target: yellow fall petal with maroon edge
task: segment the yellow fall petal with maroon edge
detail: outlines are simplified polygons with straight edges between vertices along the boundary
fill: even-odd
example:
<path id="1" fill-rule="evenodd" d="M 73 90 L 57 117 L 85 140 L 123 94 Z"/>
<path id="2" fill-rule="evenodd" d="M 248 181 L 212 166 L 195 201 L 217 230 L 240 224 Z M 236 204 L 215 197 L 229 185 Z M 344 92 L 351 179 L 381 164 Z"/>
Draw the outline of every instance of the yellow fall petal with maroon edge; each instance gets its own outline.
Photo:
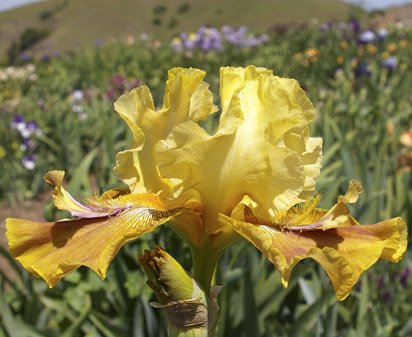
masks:
<path id="1" fill-rule="evenodd" d="M 82 265 L 89 267 L 104 278 L 109 264 L 123 245 L 129 241 L 153 230 L 158 226 L 166 222 L 173 216 L 180 212 L 180 209 L 168 209 L 158 196 L 153 194 L 122 194 L 113 198 L 108 198 L 103 195 L 101 198 L 93 197 L 87 206 L 81 204 L 74 200 L 61 186 L 61 180 L 65 173 L 61 171 L 51 171 L 44 177 L 47 181 L 56 185 L 54 199 L 59 208 L 78 213 L 84 217 L 78 219 L 52 222 L 35 222 L 22 219 L 10 218 L 6 220 L 6 234 L 11 254 L 30 272 L 34 275 L 43 278 L 51 288 L 66 274 Z M 108 195 L 117 195 L 109 192 Z"/>
<path id="2" fill-rule="evenodd" d="M 407 248 L 407 234 L 405 221 L 401 218 L 394 218 L 370 225 L 360 225 L 350 214 L 346 204 L 356 202 L 360 186 L 358 182 L 352 181 L 346 195 L 339 197 L 336 205 L 329 211 L 313 208 L 313 204 L 289 210 L 289 214 L 283 214 L 277 223 L 265 223 L 258 218 L 247 205 L 252 201 L 246 197 L 234 211 L 231 216 L 240 220 L 222 216 L 222 220 L 233 227 L 236 231 L 256 246 L 276 267 L 281 274 L 282 283 L 286 288 L 293 267 L 301 260 L 305 258 L 311 258 L 320 263 L 330 277 L 338 299 L 342 300 L 346 298 L 362 273 L 381 258 L 394 262 L 398 262 Z"/>

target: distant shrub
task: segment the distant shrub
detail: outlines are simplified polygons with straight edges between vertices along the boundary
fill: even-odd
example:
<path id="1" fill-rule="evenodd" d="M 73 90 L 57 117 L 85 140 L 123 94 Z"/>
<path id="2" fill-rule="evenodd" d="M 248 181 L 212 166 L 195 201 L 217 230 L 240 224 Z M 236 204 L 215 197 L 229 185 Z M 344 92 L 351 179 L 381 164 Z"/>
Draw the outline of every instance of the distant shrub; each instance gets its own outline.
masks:
<path id="1" fill-rule="evenodd" d="M 62 10 L 68 6 L 70 2 L 70 0 L 65 0 L 59 3 L 55 6 L 53 8 L 44 10 L 40 12 L 38 16 L 41 21 L 45 21 L 49 19 L 53 16 L 58 12 Z"/>
<path id="2" fill-rule="evenodd" d="M 182 14 L 187 13 L 190 9 L 190 4 L 186 2 L 185 2 L 181 4 L 180 4 L 177 9 L 177 13 L 180 14 Z"/>
<path id="3" fill-rule="evenodd" d="M 16 63 L 17 60 L 20 53 L 20 49 L 19 45 L 17 41 L 13 41 L 10 45 L 6 52 L 9 64 L 12 64 Z"/>
<path id="4" fill-rule="evenodd" d="M 161 26 L 162 22 L 163 21 L 159 18 L 155 18 L 152 20 L 152 24 L 156 26 Z"/>
<path id="5" fill-rule="evenodd" d="M 52 10 L 44 10 L 39 13 L 39 18 L 41 21 L 45 21 L 49 19 L 54 13 L 54 11 Z"/>
<path id="6" fill-rule="evenodd" d="M 167 11 L 167 7 L 164 5 L 157 5 L 153 7 L 153 13 L 156 15 L 164 13 Z"/>
<path id="7" fill-rule="evenodd" d="M 20 46 L 20 50 L 22 51 L 35 44 L 46 37 L 50 34 L 50 30 L 43 28 L 39 29 L 37 28 L 27 28 L 21 33 L 19 38 Z"/>
<path id="8" fill-rule="evenodd" d="M 9 64 L 15 64 L 18 60 L 19 56 L 23 51 L 37 43 L 46 37 L 50 34 L 49 30 L 45 28 L 26 28 L 20 35 L 17 41 L 15 40 L 12 42 L 6 52 Z"/>

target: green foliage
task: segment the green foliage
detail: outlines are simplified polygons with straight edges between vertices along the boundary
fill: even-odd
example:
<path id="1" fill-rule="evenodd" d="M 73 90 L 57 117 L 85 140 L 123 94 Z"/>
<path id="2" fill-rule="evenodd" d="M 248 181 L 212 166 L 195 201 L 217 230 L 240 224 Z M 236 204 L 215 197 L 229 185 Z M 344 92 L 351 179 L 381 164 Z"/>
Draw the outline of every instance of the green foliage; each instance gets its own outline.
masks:
<path id="1" fill-rule="evenodd" d="M 50 19 L 56 14 L 64 9 L 69 5 L 70 1 L 71 0 L 64 0 L 60 2 L 52 8 L 43 10 L 39 12 L 38 16 L 41 21 L 45 21 Z"/>
<path id="2" fill-rule="evenodd" d="M 160 47 L 151 40 L 130 44 L 115 42 L 76 53 L 35 62 L 35 73 L 26 72 L 23 76 L 11 75 L 0 83 L 0 100 L 2 119 L 0 126 L 0 145 L 4 150 L 0 163 L 0 198 L 12 200 L 31 197 L 44 191 L 43 174 L 50 169 L 63 169 L 68 173 L 69 189 L 76 197 L 87 196 L 92 192 L 121 186 L 112 173 L 116 153 L 129 147 L 131 136 L 124 124 L 113 111 L 113 100 L 135 85 L 144 83 L 152 89 L 156 106 L 160 105 L 168 69 L 174 66 L 197 67 L 207 71 L 206 79 L 215 95 L 215 103 L 219 104 L 218 89 L 219 67 L 223 65 L 242 66 L 253 64 L 273 69 L 277 75 L 297 78 L 314 103 L 317 113 L 312 135 L 324 137 L 323 172 L 317 183 L 324 207 L 331 206 L 351 178 L 360 179 L 366 190 L 353 211 L 362 223 L 370 223 L 393 216 L 403 216 L 408 223 L 412 223 L 412 174 L 407 171 L 407 162 L 400 161 L 411 151 L 399 142 L 400 135 L 411 127 L 412 108 L 410 101 L 412 51 L 404 41 L 412 42 L 412 30 L 393 31 L 374 48 L 357 45 L 356 38 L 350 30 L 343 32 L 337 27 L 324 33 L 316 26 L 287 25 L 273 30 L 268 45 L 256 48 L 225 47 L 224 51 L 205 53 L 194 51 L 190 54 L 176 54 L 166 45 Z M 216 275 L 217 284 L 225 284 L 219 298 L 221 319 L 218 336 L 225 337 L 273 336 L 366 337 L 406 337 L 412 334 L 412 279 L 404 281 L 401 274 L 412 267 L 409 255 L 398 265 L 379 263 L 363 276 L 349 298 L 343 302 L 337 302 L 327 275 L 312 261 L 305 261 L 296 266 L 287 289 L 282 288 L 279 276 L 274 269 L 251 245 L 241 242 L 222 256 Z M 125 246 L 108 271 L 107 280 L 102 281 L 92 272 L 83 268 L 71 274 L 53 289 L 47 289 L 45 283 L 31 277 L 1 248 L 0 252 L 9 267 L 8 272 L 0 270 L 0 336 L 166 336 L 162 315 L 147 304 L 154 299 L 136 262 L 136 255 L 158 243 L 190 270 L 190 253 L 166 225 L 159 230 Z M 22 138 L 10 125 L 16 115 L 35 121 L 42 131 L 34 140 L 35 170 L 28 170 L 21 164 L 26 152 L 21 148 Z M 383 69 L 382 62 L 389 54 L 397 57 L 400 65 L 392 70 Z M 355 72 L 362 63 L 368 63 L 370 75 L 356 76 Z M 202 124 L 209 130 L 214 130 L 216 118 Z M 82 90 L 82 99 L 76 99 L 74 90 Z M 51 219 L 57 216 L 48 208 L 47 217 Z"/>
<path id="3" fill-rule="evenodd" d="M 190 5 L 188 2 L 184 2 L 178 6 L 176 11 L 177 11 L 178 14 L 184 14 L 190 11 L 191 6 Z"/>
<path id="4" fill-rule="evenodd" d="M 22 51 L 33 45 L 42 39 L 49 35 L 50 32 L 46 29 L 26 28 L 21 34 L 19 38 L 20 48 Z"/>
<path id="5" fill-rule="evenodd" d="M 153 7 L 153 13 L 156 15 L 158 15 L 166 12 L 167 10 L 167 6 L 163 5 L 157 5 Z"/>

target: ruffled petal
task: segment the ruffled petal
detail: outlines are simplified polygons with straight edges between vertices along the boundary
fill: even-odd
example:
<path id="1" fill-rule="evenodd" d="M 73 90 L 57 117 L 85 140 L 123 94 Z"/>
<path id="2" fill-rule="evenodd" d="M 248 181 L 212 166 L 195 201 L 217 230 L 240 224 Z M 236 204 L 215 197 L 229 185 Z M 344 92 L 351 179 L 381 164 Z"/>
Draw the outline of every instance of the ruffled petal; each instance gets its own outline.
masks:
<path id="1" fill-rule="evenodd" d="M 154 195 L 133 195 L 134 206 L 126 209 L 115 215 L 97 218 L 71 220 L 55 222 L 36 222 L 20 219 L 6 218 L 6 235 L 12 256 L 18 260 L 26 269 L 34 275 L 43 278 L 51 288 L 65 275 L 83 265 L 90 268 L 104 278 L 109 264 L 123 245 L 127 242 L 153 230 L 179 213 L 181 209 L 166 209 L 158 197 Z"/>
<path id="2" fill-rule="evenodd" d="M 152 192 L 166 195 L 170 194 L 172 186 L 169 180 L 160 176 L 154 158 L 153 148 L 158 141 L 166 138 L 174 127 L 180 123 L 190 120 L 197 121 L 201 120 L 217 110 L 213 103 L 213 98 L 207 84 L 202 80 L 206 72 L 195 69 L 172 68 L 168 73 L 169 77 L 166 86 L 162 109 L 156 113 L 149 89 L 145 86 L 137 88 L 119 98 L 115 103 L 115 109 L 128 125 L 133 135 L 133 148 L 117 154 L 117 164 L 114 171 L 129 187 L 132 192 L 137 193 Z"/>
<path id="3" fill-rule="evenodd" d="M 158 143 L 156 147 L 156 158 L 161 175 L 174 181 L 175 192 L 196 189 L 199 193 L 203 207 L 205 228 L 209 234 L 221 230 L 216 220 L 218 213 L 229 214 L 245 195 L 249 195 L 255 202 L 255 211 L 270 221 L 278 211 L 287 209 L 301 201 L 301 192 L 314 190 L 314 179 L 319 173 L 321 153 L 321 140 L 308 137 L 309 123 L 314 117 L 313 106 L 296 81 L 273 76 L 270 70 L 250 66 L 246 68 L 221 68 L 221 79 L 222 113 L 218 129 L 214 135 L 210 135 L 194 122 L 185 122 L 175 127 L 167 139 Z"/>
<path id="4" fill-rule="evenodd" d="M 315 204 L 310 202 L 299 208 L 292 209 L 283 214 L 277 215 L 277 222 L 273 223 L 264 222 L 253 213 L 254 201 L 246 195 L 233 211 L 230 218 L 221 214 L 219 220 L 229 225 L 237 232 L 251 242 L 274 264 L 281 274 L 282 282 L 286 288 L 293 266 L 304 258 L 311 258 L 319 262 L 326 271 L 332 282 L 338 299 L 342 300 L 346 298 L 362 273 L 376 262 L 380 258 L 395 262 L 399 261 L 406 249 L 407 243 L 407 227 L 405 221 L 400 218 L 394 218 L 370 225 L 362 225 L 357 222 L 350 213 L 345 203 L 355 203 L 363 189 L 358 181 L 351 181 L 347 193 L 343 196 L 338 197 L 338 203 L 328 211 L 314 208 Z"/>
<path id="5" fill-rule="evenodd" d="M 287 230 L 282 231 L 276 228 L 265 225 L 256 225 L 227 218 L 226 221 L 230 222 L 236 231 L 251 242 L 274 264 L 281 274 L 282 282 L 286 288 L 292 269 L 299 261 L 305 258 L 311 258 L 319 262 L 326 271 L 332 282 L 338 299 L 342 300 L 346 298 L 362 273 L 370 267 L 380 258 L 386 259 L 397 263 L 406 249 L 407 241 L 406 225 L 402 218 L 391 219 L 372 225 L 357 225 L 337 228 L 326 230 L 316 229 L 299 233 Z"/>

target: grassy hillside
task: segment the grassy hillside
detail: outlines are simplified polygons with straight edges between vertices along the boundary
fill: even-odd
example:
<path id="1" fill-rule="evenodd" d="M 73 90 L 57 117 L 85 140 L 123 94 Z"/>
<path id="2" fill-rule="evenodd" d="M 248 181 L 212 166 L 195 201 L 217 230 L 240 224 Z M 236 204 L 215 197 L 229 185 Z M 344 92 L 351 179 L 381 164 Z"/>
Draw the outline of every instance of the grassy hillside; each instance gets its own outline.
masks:
<path id="1" fill-rule="evenodd" d="M 30 5 L 0 14 L 0 50 L 5 50 L 13 40 L 17 39 L 20 33 L 27 27 L 45 27 L 51 31 L 50 36 L 35 46 L 31 52 L 38 53 L 69 50 L 78 47 L 92 44 L 98 38 L 118 37 L 130 33 L 136 35 L 144 31 L 156 38 L 167 40 L 182 30 L 194 30 L 204 24 L 219 26 L 226 24 L 235 25 L 243 24 L 253 29 L 265 29 L 278 22 L 297 21 L 304 21 L 316 18 L 323 22 L 332 18 L 345 19 L 358 9 L 339 0 L 261 0 L 255 1 L 252 6 L 250 0 L 228 0 L 224 1 L 216 0 L 201 1 L 189 0 L 98 0 L 51 0 Z"/>
<path id="2" fill-rule="evenodd" d="M 397 6 L 393 7 L 387 10 L 388 14 L 391 14 L 395 16 L 396 18 L 404 20 L 412 20 L 412 3 L 407 5 Z"/>

